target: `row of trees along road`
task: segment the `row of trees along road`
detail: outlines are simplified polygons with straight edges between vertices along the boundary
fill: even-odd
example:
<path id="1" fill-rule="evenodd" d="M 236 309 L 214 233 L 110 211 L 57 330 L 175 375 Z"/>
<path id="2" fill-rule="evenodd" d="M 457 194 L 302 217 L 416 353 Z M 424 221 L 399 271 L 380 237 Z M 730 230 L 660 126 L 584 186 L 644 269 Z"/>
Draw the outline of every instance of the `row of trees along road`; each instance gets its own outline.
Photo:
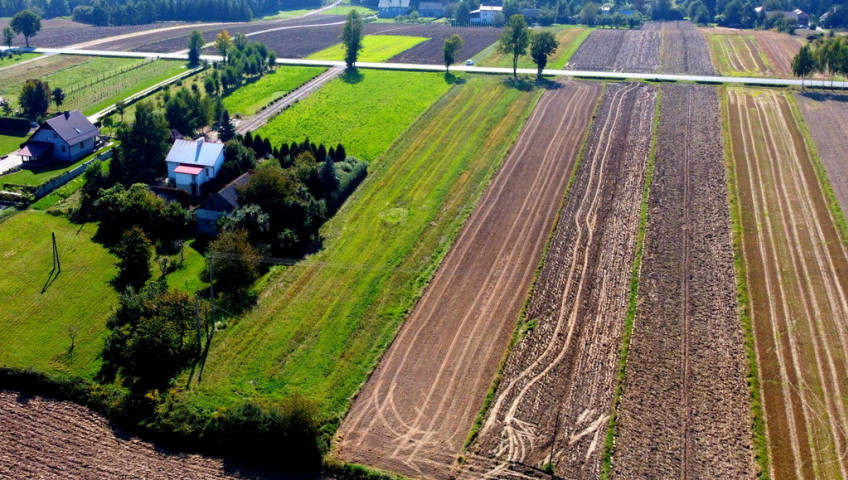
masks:
<path id="1" fill-rule="evenodd" d="M 537 77 L 541 79 L 543 71 L 547 64 L 548 55 L 554 54 L 558 46 L 558 42 L 553 34 L 549 31 L 531 32 L 524 17 L 520 15 L 513 15 L 507 23 L 498 43 L 498 52 L 512 56 L 514 78 L 517 78 L 517 69 L 519 57 L 526 54 L 529 46 L 531 56 L 537 67 Z"/>
<path id="2" fill-rule="evenodd" d="M 793 59 L 792 64 L 793 74 L 802 79 L 802 87 L 804 78 L 816 73 L 829 74 L 832 82 L 836 75 L 848 76 L 848 38 L 840 36 L 832 36 L 826 37 L 821 37 L 802 47 L 798 54 Z"/>

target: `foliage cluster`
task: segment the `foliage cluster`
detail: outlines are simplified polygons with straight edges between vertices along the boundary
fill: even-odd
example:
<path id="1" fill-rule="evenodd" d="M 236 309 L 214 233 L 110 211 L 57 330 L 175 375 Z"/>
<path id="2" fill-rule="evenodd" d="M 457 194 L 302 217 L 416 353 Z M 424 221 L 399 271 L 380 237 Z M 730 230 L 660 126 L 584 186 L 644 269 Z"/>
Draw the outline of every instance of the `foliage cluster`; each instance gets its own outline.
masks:
<path id="1" fill-rule="evenodd" d="M 226 93 L 237 88 L 250 79 L 257 79 L 276 66 L 276 54 L 268 49 L 262 42 L 249 42 L 246 36 L 240 33 L 236 34 L 231 41 L 225 40 L 230 37 L 226 31 L 222 31 L 216 42 L 216 47 L 225 58 L 224 62 L 215 64 L 215 70 L 212 74 L 215 90 L 208 93 L 217 93 L 218 85 Z"/>
<path id="2" fill-rule="evenodd" d="M 832 78 L 837 75 L 848 76 L 848 38 L 841 36 L 831 36 L 817 38 L 808 45 L 804 45 L 792 61 L 792 67 L 794 75 L 802 79 L 815 73 L 829 74 Z"/>

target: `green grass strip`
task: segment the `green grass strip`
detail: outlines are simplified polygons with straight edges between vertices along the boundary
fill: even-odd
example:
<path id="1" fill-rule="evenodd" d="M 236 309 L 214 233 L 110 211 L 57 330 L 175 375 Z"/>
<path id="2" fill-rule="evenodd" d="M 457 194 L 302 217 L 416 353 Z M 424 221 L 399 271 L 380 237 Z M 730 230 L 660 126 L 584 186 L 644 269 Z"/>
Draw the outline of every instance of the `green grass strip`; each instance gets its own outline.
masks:
<path id="1" fill-rule="evenodd" d="M 648 204 L 655 164 L 657 137 L 662 99 L 662 90 L 658 89 L 653 122 L 651 146 L 646 169 L 642 200 L 640 208 L 640 218 L 637 237 L 635 257 L 631 273 L 630 288 L 630 298 L 623 332 L 613 405 L 605 439 L 602 463 L 601 479 L 610 479 L 615 448 L 615 439 L 617 428 L 617 416 L 626 377 L 626 369 L 637 306 L 640 274 L 645 234 L 648 222 Z"/>
<path id="2" fill-rule="evenodd" d="M 570 60 L 576 51 L 595 29 L 596 28 L 585 28 L 581 34 L 567 46 L 564 51 L 551 66 L 552 69 L 562 69 Z"/>
<path id="3" fill-rule="evenodd" d="M 729 121 L 729 108 L 726 87 L 721 87 L 719 91 L 722 113 L 722 134 L 724 142 L 726 178 L 733 244 L 737 289 L 737 298 L 739 318 L 745 337 L 745 344 L 748 360 L 748 373 L 747 377 L 752 411 L 752 437 L 756 463 L 758 467 L 757 478 L 761 480 L 769 480 L 769 465 L 768 442 L 765 430 L 765 419 L 762 404 L 762 390 L 759 372 L 747 282 L 747 274 L 743 248 L 743 229 L 741 206 L 738 193 L 733 152 L 733 144 Z"/>
<path id="4" fill-rule="evenodd" d="M 500 383 L 507 360 L 515 345 L 528 333 L 535 328 L 535 319 L 527 319 L 527 309 L 537 285 L 539 277 L 546 261 L 550 247 L 558 227 L 563 209 L 572 189 L 587 146 L 590 133 L 593 127 L 595 118 L 606 92 L 606 84 L 604 84 L 588 123 L 582 144 L 557 211 L 556 217 L 547 240 L 527 295 L 514 331 L 485 399 L 464 444 L 463 448 L 467 450 L 477 437 L 486 415 L 490 407 Z"/>

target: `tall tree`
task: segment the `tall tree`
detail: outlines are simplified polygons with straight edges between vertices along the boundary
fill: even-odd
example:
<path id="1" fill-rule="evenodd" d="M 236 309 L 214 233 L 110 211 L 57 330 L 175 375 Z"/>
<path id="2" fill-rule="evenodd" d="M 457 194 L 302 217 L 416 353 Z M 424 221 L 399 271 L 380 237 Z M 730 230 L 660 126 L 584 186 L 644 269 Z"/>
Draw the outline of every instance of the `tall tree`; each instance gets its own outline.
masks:
<path id="1" fill-rule="evenodd" d="M 57 87 L 57 88 L 53 89 L 51 94 L 53 102 L 56 106 L 57 110 L 59 109 L 64 102 L 65 98 L 65 94 L 62 89 Z"/>
<path id="2" fill-rule="evenodd" d="M 227 230 L 208 246 L 208 250 L 212 258 L 213 275 L 216 291 L 225 295 L 241 295 L 258 278 L 261 256 L 258 250 L 249 243 L 247 230 Z"/>
<path id="3" fill-rule="evenodd" d="M 152 277 L 150 260 L 153 253 L 153 245 L 141 228 L 136 226 L 124 232 L 114 252 L 118 259 L 118 273 L 114 280 L 114 285 L 120 293 L 130 287 L 138 290 Z"/>
<path id="4" fill-rule="evenodd" d="M 220 140 L 226 143 L 230 140 L 235 137 L 236 133 L 227 109 L 223 109 L 219 122 L 218 135 Z"/>
<path id="5" fill-rule="evenodd" d="M 794 75 L 801 78 L 802 88 L 804 87 L 804 78 L 814 72 L 816 68 L 816 60 L 810 49 L 809 45 L 804 45 L 796 56 L 792 59 L 792 69 Z"/>
<path id="6" fill-rule="evenodd" d="M 11 49 L 12 42 L 14 38 L 15 34 L 14 30 L 9 26 L 3 27 L 3 41 L 7 48 Z"/>
<path id="7" fill-rule="evenodd" d="M 164 173 L 165 167 L 164 159 L 169 149 L 170 132 L 167 121 L 162 113 L 156 110 L 150 102 L 142 102 L 137 105 L 133 124 L 128 128 L 123 128 L 118 132 L 120 161 L 111 163 L 110 174 L 116 169 L 113 178 L 127 185 L 138 182 L 151 182 L 156 176 Z"/>
<path id="8" fill-rule="evenodd" d="M 467 0 L 462 0 L 457 4 L 455 16 L 455 21 L 456 25 L 463 26 L 469 25 L 471 16 L 470 14 L 471 10 L 470 6 Z"/>
<path id="9" fill-rule="evenodd" d="M 463 39 L 459 34 L 454 34 L 445 40 L 443 48 L 444 56 L 444 61 L 446 68 L 446 72 L 449 72 L 449 68 L 456 60 L 457 53 L 464 43 Z"/>
<path id="10" fill-rule="evenodd" d="M 229 50 L 233 47 L 232 39 L 227 30 L 222 30 L 216 37 L 215 47 L 218 53 L 223 57 L 224 61 L 226 61 Z"/>
<path id="11" fill-rule="evenodd" d="M 542 31 L 531 34 L 530 42 L 530 53 L 533 60 L 537 67 L 537 78 L 542 79 L 542 73 L 547 63 L 548 56 L 555 52 L 558 46 L 558 42 L 552 32 L 548 31 Z"/>
<path id="12" fill-rule="evenodd" d="M 198 65 L 200 61 L 200 54 L 205 42 L 201 33 L 199 30 L 193 30 L 188 41 L 188 56 L 189 64 L 194 65 Z"/>
<path id="13" fill-rule="evenodd" d="M 48 84 L 39 79 L 30 79 L 25 82 L 22 88 L 19 100 L 20 105 L 24 113 L 32 117 L 36 117 L 46 113 L 50 103 L 51 96 L 51 92 Z"/>
<path id="14" fill-rule="evenodd" d="M 30 10 L 23 10 L 14 15 L 11 21 L 10 25 L 14 32 L 24 35 L 27 47 L 29 47 L 28 38 L 35 36 L 41 28 L 41 16 Z"/>
<path id="15" fill-rule="evenodd" d="M 523 15 L 513 15 L 509 20 L 505 28 L 498 41 L 498 51 L 503 54 L 513 55 L 513 77 L 517 79 L 517 66 L 519 57 L 525 54 L 530 41 L 530 34 L 528 26 Z"/>
<path id="16" fill-rule="evenodd" d="M 360 51 L 363 49 L 362 39 L 363 21 L 357 10 L 351 10 L 347 16 L 340 39 L 344 45 L 345 51 L 345 60 L 348 69 L 354 68 Z"/>

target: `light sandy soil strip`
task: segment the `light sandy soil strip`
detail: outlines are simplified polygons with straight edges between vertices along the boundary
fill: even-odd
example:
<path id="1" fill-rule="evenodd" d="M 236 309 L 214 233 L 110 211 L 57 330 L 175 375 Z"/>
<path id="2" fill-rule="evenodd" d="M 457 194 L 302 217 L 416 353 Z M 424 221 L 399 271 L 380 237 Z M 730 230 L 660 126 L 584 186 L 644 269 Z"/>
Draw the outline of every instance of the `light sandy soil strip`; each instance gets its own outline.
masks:
<path id="1" fill-rule="evenodd" d="M 489 465 L 477 466 L 473 457 L 466 478 L 549 478 L 542 470 L 545 464 L 553 463 L 557 477 L 569 479 L 595 479 L 600 473 L 604 439 L 612 405 L 622 336 L 627 309 L 646 168 L 648 162 L 657 89 L 645 84 L 610 84 L 594 123 L 573 188 L 568 196 L 536 287 L 528 305 L 527 318 L 536 321 L 538 326 L 516 344 L 505 365 L 503 376 L 478 440 L 472 450 L 477 457 L 490 459 Z"/>
<path id="2" fill-rule="evenodd" d="M 194 479 L 257 478 L 257 472 L 247 472 L 247 477 L 240 475 L 238 466 L 224 460 L 196 455 L 171 453 L 112 428 L 107 420 L 84 407 L 72 403 L 0 390 L 0 417 L 2 424 L 0 431 L 0 478 L 19 479 L 149 479 L 157 478 Z"/>
<path id="3" fill-rule="evenodd" d="M 355 401 L 341 428 L 338 456 L 343 460 L 363 463 L 417 477 L 448 478 L 503 355 L 550 232 L 582 139 L 601 89 L 600 84 L 569 81 L 561 88 L 545 92 L 513 149 L 501 167 L 440 268 L 386 354 Z"/>
<path id="4" fill-rule="evenodd" d="M 720 106 L 716 88 L 692 85 L 666 85 L 663 90 L 654 174 L 649 200 L 649 220 L 640 275 L 639 301 L 627 364 L 625 387 L 621 400 L 613 465 L 613 478 L 753 478 L 755 472 L 751 447 L 750 401 L 746 381 L 747 367 L 743 333 L 738 319 L 735 278 L 722 144 Z"/>
<path id="5" fill-rule="evenodd" d="M 848 280 L 848 255 L 837 234 L 812 165 L 810 151 L 794 118 L 788 95 L 772 91 L 756 92 L 729 89 L 728 111 L 743 224 L 743 249 L 747 268 L 753 324 L 761 379 L 773 478 L 848 478 L 848 308 Z"/>

